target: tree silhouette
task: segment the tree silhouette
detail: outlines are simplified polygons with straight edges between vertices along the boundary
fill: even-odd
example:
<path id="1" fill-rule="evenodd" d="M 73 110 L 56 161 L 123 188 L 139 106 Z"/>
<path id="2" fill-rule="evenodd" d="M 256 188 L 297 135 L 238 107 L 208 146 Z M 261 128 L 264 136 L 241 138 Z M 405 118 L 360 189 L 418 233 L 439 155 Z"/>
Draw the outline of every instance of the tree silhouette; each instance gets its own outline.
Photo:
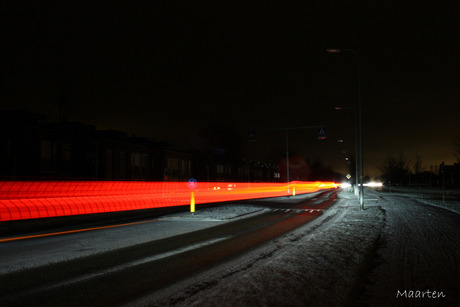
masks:
<path id="1" fill-rule="evenodd" d="M 460 163 L 460 135 L 456 137 L 455 138 L 453 142 L 454 148 L 454 155 L 456 159 L 457 162 Z"/>
<path id="2" fill-rule="evenodd" d="M 416 159 L 413 165 L 413 168 L 414 174 L 418 174 L 424 171 L 426 169 L 423 166 L 422 159 L 420 155 L 418 153 L 416 156 Z"/>
<path id="3" fill-rule="evenodd" d="M 389 154 L 385 159 L 384 163 L 380 168 L 381 176 L 386 184 L 393 185 L 400 185 L 406 183 L 405 181 L 409 172 L 409 163 L 405 157 L 402 151 L 399 153 L 399 157 L 395 157 L 393 154 Z"/>

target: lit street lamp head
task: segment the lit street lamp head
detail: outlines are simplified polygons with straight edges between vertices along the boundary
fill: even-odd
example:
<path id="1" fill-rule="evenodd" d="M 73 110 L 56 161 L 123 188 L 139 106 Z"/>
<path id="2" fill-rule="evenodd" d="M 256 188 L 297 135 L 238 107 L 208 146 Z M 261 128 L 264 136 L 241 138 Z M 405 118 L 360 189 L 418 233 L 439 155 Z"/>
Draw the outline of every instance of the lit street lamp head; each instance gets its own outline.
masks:
<path id="1" fill-rule="evenodd" d="M 356 109 L 354 107 L 342 106 L 335 106 L 334 109 L 337 110 L 352 110 Z"/>
<path id="2" fill-rule="evenodd" d="M 354 49 L 339 49 L 333 48 L 329 48 L 325 50 L 327 51 L 325 52 L 333 54 L 338 54 L 344 52 L 350 52 L 356 55 L 357 56 L 358 56 L 358 52 Z"/>

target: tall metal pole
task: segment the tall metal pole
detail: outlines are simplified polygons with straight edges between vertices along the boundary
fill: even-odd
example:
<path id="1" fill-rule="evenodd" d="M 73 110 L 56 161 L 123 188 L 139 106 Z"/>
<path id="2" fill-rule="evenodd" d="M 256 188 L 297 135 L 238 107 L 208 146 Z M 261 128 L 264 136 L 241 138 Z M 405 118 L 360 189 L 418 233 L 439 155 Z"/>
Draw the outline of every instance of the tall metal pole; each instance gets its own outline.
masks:
<path id="1" fill-rule="evenodd" d="M 360 164 L 359 171 L 360 182 L 359 189 L 359 200 L 361 209 L 364 209 L 364 197 L 363 174 L 363 163 L 362 128 L 362 114 L 361 91 L 361 86 L 360 57 L 357 51 L 353 49 L 327 49 L 326 51 L 329 53 L 333 53 L 350 52 L 354 54 L 357 58 L 358 70 L 358 110 L 359 132 L 359 166 Z"/>
<path id="2" fill-rule="evenodd" d="M 359 198 L 359 169 L 358 165 L 359 161 L 358 156 L 359 155 L 358 144 L 359 140 L 358 139 L 358 121 L 357 108 L 355 107 L 344 107 L 340 106 L 340 107 L 336 106 L 335 109 L 338 110 L 353 110 L 354 124 L 354 141 L 355 149 L 354 153 L 355 159 L 354 157 L 355 163 L 355 185 L 354 192 Z"/>
<path id="3" fill-rule="evenodd" d="M 290 193 L 289 184 L 290 179 L 289 166 L 289 149 L 288 132 L 288 128 L 286 128 L 286 170 L 287 180 L 288 190 L 288 194 Z"/>
<path id="4" fill-rule="evenodd" d="M 352 48 L 352 52 L 356 55 L 358 63 L 358 105 L 359 127 L 359 144 L 360 150 L 359 148 L 360 154 L 359 152 L 360 158 L 360 184 L 361 182 L 360 189 L 360 203 L 361 209 L 364 209 L 364 193 L 363 170 L 363 147 L 362 142 L 363 144 L 362 137 L 362 114 L 361 91 L 361 86 L 360 57 L 358 53 L 354 50 Z"/>
<path id="5" fill-rule="evenodd" d="M 359 195 L 359 178 L 358 155 L 359 154 L 358 151 L 358 120 L 357 109 L 355 108 L 353 108 L 355 123 L 355 127 L 354 131 L 355 135 L 355 168 L 356 186 L 356 190 L 355 194 L 358 195 Z"/>

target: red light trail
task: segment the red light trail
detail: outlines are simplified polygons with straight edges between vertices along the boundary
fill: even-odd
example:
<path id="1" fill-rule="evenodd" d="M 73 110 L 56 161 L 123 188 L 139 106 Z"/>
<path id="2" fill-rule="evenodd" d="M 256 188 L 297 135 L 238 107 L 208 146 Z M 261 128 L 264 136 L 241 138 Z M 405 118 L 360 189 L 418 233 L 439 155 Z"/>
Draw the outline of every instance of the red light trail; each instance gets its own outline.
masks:
<path id="1" fill-rule="evenodd" d="M 101 213 L 177 206 L 190 205 L 191 190 L 185 182 L 146 182 L 124 181 L 0 181 L 0 221 L 6 221 Z M 195 203 L 199 204 L 260 198 L 286 196 L 293 193 L 299 194 L 316 192 L 321 189 L 337 188 L 337 184 L 330 182 L 297 182 L 285 183 L 246 183 L 212 182 L 199 183 L 195 190 Z"/>

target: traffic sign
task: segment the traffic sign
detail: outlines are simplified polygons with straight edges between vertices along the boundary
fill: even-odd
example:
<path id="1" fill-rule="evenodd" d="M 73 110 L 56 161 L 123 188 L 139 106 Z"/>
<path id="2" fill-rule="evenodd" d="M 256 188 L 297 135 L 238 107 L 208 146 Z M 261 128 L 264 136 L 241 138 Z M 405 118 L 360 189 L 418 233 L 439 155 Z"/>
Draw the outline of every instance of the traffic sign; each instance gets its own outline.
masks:
<path id="1" fill-rule="evenodd" d="M 255 142 L 257 138 L 256 135 L 256 131 L 252 130 L 250 132 L 249 130 L 248 137 L 248 141 L 253 142 Z"/>
<path id="2" fill-rule="evenodd" d="M 346 177 L 348 180 L 352 177 L 351 176 L 350 174 L 347 174 Z"/>
<path id="3" fill-rule="evenodd" d="M 187 186 L 191 189 L 195 189 L 197 186 L 197 180 L 193 178 L 190 178 L 187 182 Z"/>
<path id="4" fill-rule="evenodd" d="M 320 127 L 319 129 L 318 127 L 318 131 L 317 135 L 318 139 L 323 140 L 327 139 L 327 129 L 324 127 Z"/>

